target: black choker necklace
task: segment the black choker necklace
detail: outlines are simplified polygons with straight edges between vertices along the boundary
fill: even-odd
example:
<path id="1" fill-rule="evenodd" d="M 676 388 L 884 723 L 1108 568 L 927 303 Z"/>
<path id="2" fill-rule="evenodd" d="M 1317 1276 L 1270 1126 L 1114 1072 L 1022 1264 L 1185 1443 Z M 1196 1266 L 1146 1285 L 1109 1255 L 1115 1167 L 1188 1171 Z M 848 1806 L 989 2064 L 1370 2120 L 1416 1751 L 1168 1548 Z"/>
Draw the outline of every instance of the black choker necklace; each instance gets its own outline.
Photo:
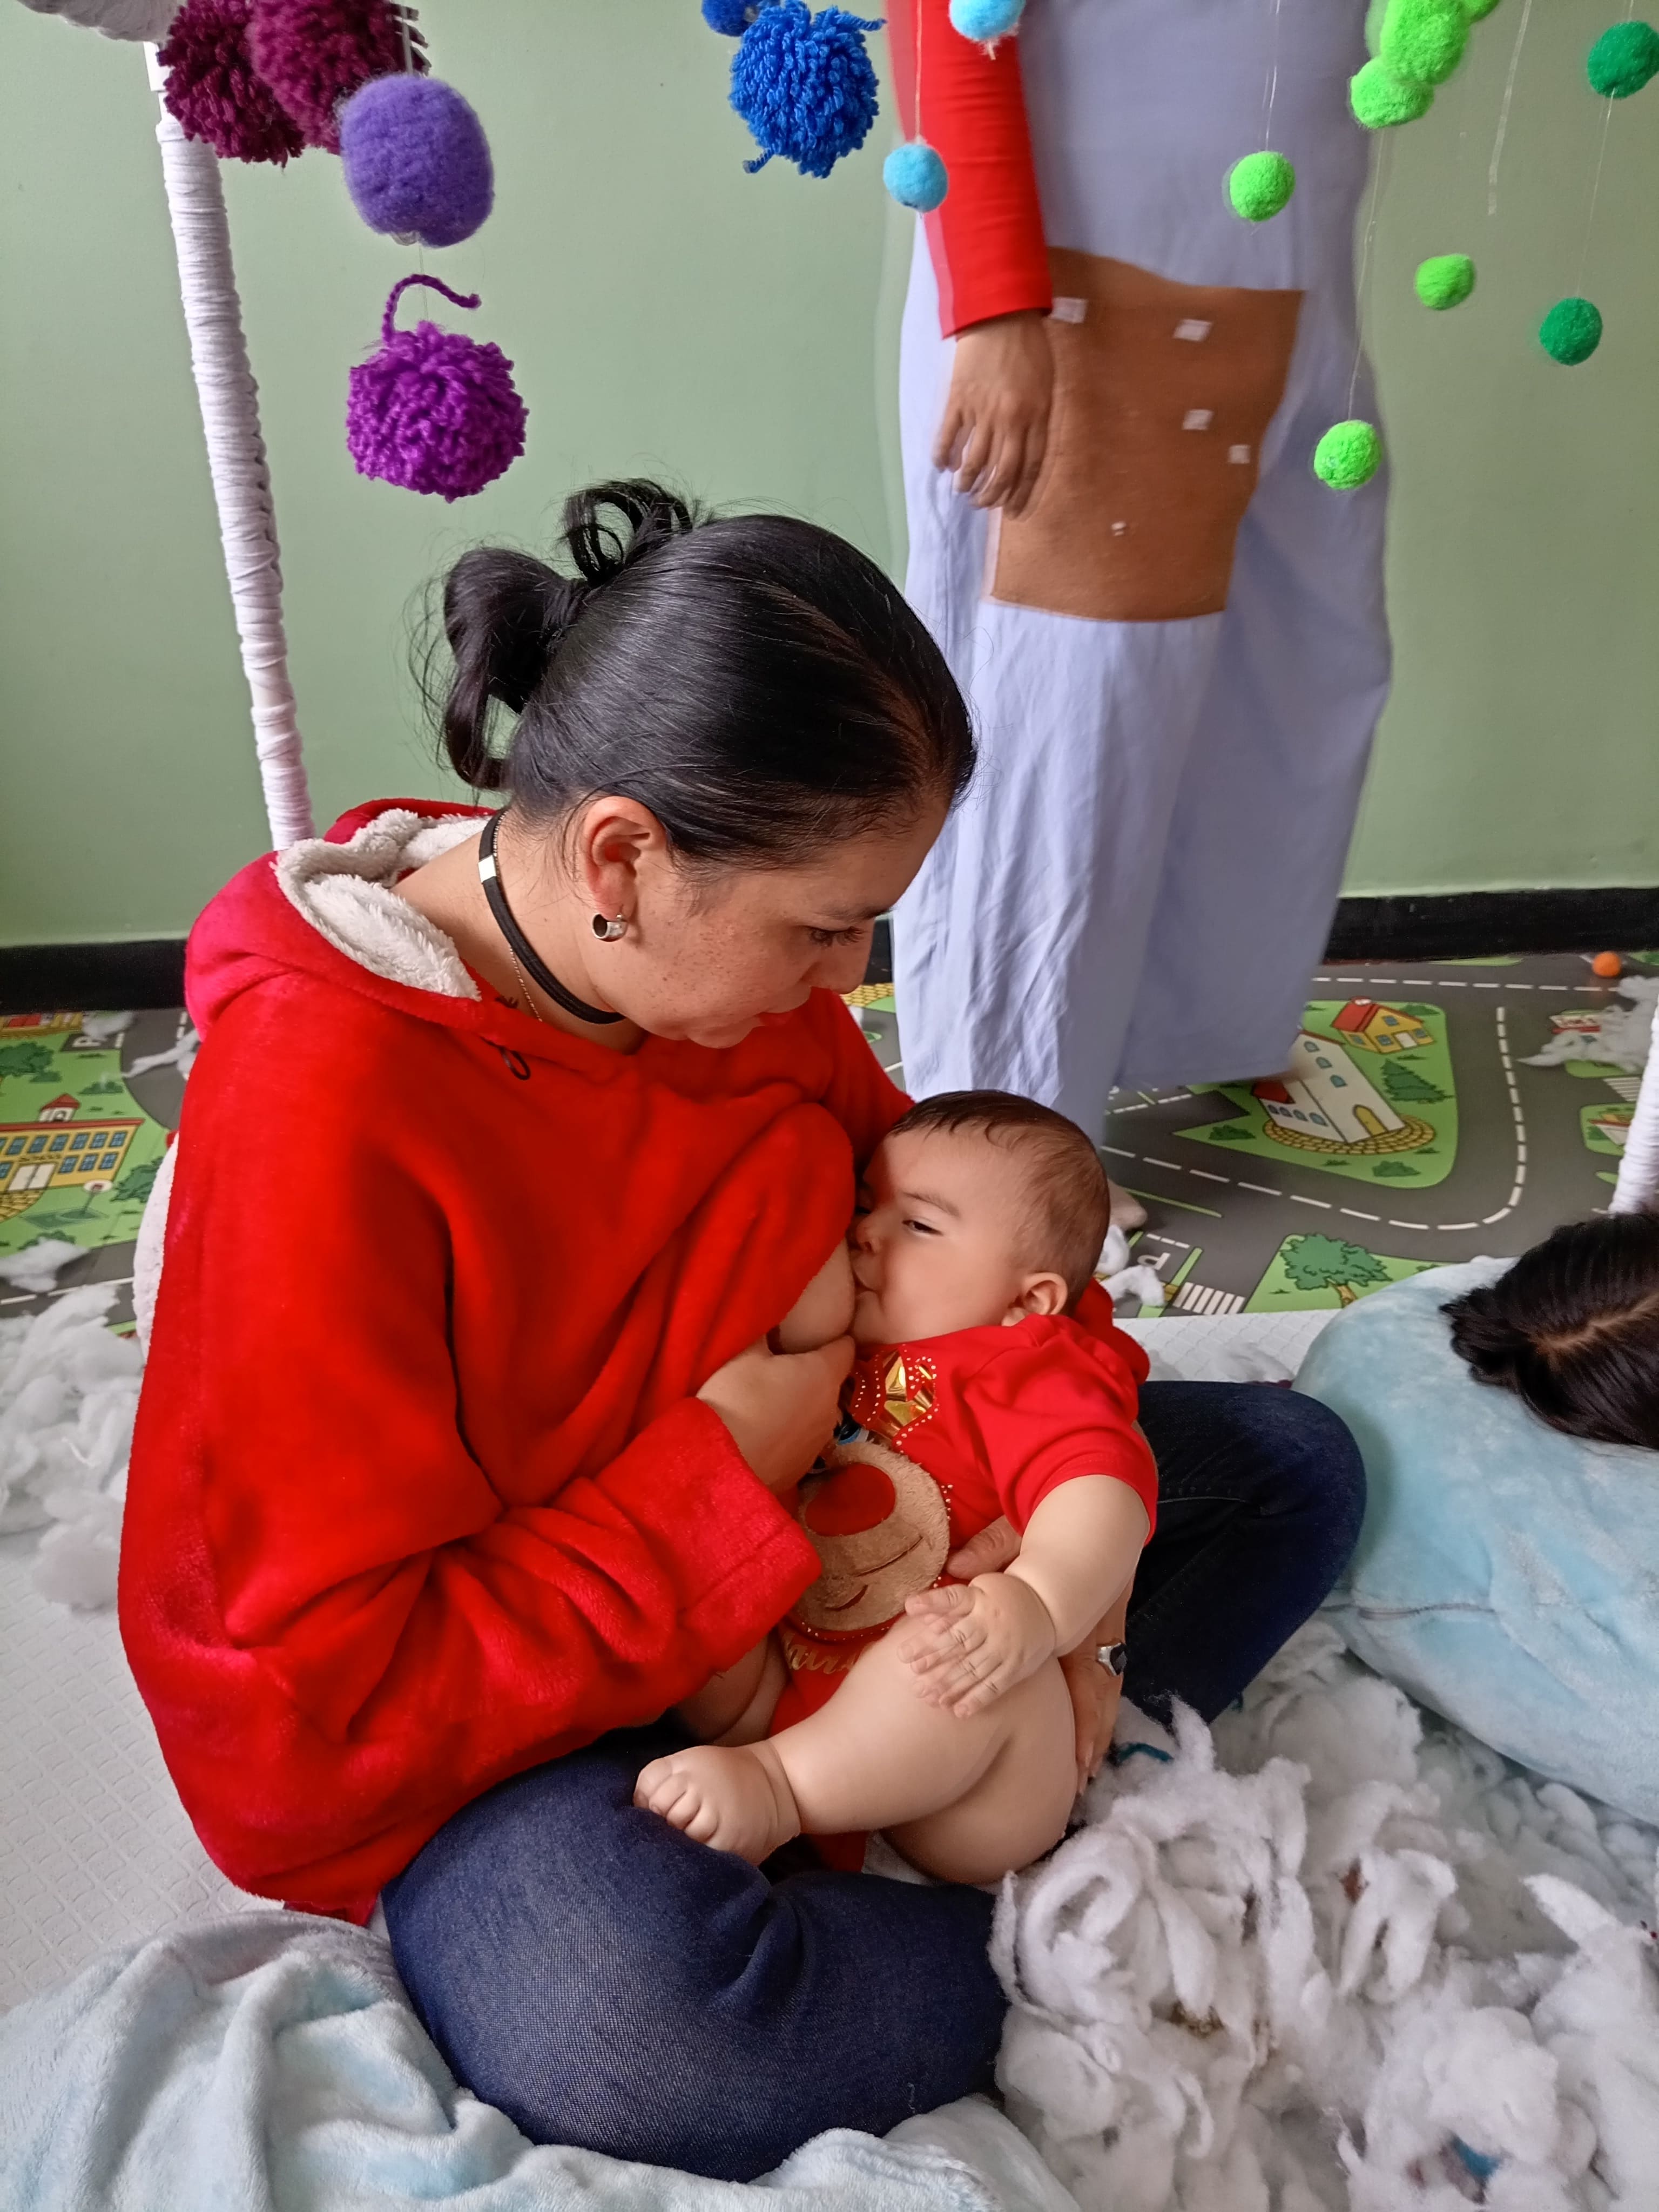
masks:
<path id="1" fill-rule="evenodd" d="M 499 878 L 495 844 L 503 811 L 492 816 L 480 842 L 478 866 L 479 877 L 490 911 L 514 957 L 549 999 L 576 1018 L 592 1025 L 611 1025 L 624 1018 L 619 1012 L 600 1010 L 582 1000 L 561 982 L 538 954 L 514 916 Z"/>

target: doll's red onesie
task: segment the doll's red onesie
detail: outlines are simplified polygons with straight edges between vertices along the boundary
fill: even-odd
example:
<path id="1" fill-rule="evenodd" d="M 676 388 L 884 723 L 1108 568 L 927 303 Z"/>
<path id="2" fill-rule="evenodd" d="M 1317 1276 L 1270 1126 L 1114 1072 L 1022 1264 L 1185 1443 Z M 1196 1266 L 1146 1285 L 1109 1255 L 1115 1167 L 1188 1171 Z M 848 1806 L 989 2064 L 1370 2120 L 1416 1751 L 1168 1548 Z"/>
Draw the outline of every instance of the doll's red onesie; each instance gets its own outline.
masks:
<path id="1" fill-rule="evenodd" d="M 1139 1386 L 1148 1370 L 1145 1352 L 1115 1327 L 1102 1336 L 1066 1317 L 1031 1316 L 1012 1327 L 989 1326 L 864 1352 L 842 1396 L 848 1417 L 826 1471 L 805 1483 L 799 1516 L 823 1565 L 820 1577 L 781 1626 L 791 1674 L 774 1720 L 773 1734 L 823 1706 L 862 1651 L 900 1617 L 910 1595 L 954 1579 L 944 1571 L 948 1554 L 1003 1515 L 1022 1533 L 1038 1504 L 1064 1481 L 1101 1474 L 1127 1483 L 1155 1521 L 1158 1474 L 1149 1446 L 1135 1425 Z"/>

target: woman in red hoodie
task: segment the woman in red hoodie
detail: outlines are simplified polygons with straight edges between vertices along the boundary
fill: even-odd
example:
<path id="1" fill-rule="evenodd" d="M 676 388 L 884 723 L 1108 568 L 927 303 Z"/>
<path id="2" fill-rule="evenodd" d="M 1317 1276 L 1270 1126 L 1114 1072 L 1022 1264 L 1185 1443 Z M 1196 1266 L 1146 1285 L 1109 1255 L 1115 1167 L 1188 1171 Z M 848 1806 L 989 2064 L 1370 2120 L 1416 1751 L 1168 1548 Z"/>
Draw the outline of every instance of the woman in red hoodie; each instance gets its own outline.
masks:
<path id="1" fill-rule="evenodd" d="M 653 485 L 585 493 L 566 509 L 567 574 L 506 551 L 468 554 L 448 579 L 447 747 L 465 781 L 509 793 L 501 815 L 404 802 L 362 808 L 321 839 L 246 868 L 208 908 L 190 945 L 189 1000 L 204 1039 L 179 1128 L 130 1490 L 119 1600 L 127 1650 L 179 1792 L 212 1857 L 245 1888 L 362 1922 L 380 1904 L 403 1980 L 459 2076 L 538 2138 L 747 2179 L 826 2125 L 889 2126 L 988 2081 L 1003 2011 L 980 1893 L 747 1863 L 708 1850 L 630 1803 L 640 1767 L 676 1739 L 660 1717 L 754 1644 L 815 1578 L 817 1558 L 784 1502 L 831 1427 L 851 1346 L 775 1357 L 763 1340 L 846 1228 L 857 1166 L 904 1107 L 837 996 L 863 975 L 872 923 L 908 884 L 973 765 L 967 712 L 938 652 L 887 578 L 844 543 L 805 523 L 761 515 L 702 523 Z M 1219 1710 L 1330 1587 L 1358 1526 L 1358 1460 L 1335 1417 L 1285 1392 L 1170 1385 L 1146 1392 L 1143 1420 L 1160 1462 L 1161 1519 L 1130 1616 L 1131 1690 Z M 1116 1676 L 1090 1657 L 1076 1671 L 1081 1755 L 1092 1764 L 1109 1739 Z"/>

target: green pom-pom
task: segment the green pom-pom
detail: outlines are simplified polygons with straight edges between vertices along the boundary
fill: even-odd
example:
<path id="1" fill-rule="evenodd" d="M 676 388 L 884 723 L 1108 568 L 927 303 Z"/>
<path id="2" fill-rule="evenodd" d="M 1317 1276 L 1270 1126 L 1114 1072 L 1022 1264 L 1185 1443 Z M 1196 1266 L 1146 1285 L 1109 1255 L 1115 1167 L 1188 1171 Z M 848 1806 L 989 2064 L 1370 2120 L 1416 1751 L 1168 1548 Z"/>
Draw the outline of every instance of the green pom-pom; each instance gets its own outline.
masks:
<path id="1" fill-rule="evenodd" d="M 1227 180 L 1229 198 L 1234 212 L 1244 221 L 1259 223 L 1277 216 L 1290 201 L 1296 185 L 1295 167 L 1286 156 L 1278 151 L 1263 151 L 1244 156 L 1233 166 Z"/>
<path id="2" fill-rule="evenodd" d="M 1364 485 L 1376 474 L 1382 459 L 1382 440 L 1376 426 L 1362 419 L 1349 419 L 1332 426 L 1319 441 L 1313 457 L 1313 471 L 1321 480 L 1332 488 L 1349 490 Z"/>
<path id="3" fill-rule="evenodd" d="M 1475 285 L 1475 266 L 1470 256 L 1453 253 L 1430 257 L 1419 264 L 1415 275 L 1415 289 L 1419 301 L 1427 307 L 1442 311 L 1460 305 L 1470 296 Z"/>
<path id="4" fill-rule="evenodd" d="M 1496 8 L 1500 0 L 1462 0 L 1465 11 L 1471 22 L 1481 21 Z"/>
<path id="5" fill-rule="evenodd" d="M 1591 48 L 1587 63 L 1587 73 L 1591 88 L 1601 97 L 1620 99 L 1642 90 L 1659 70 L 1659 32 L 1645 21 L 1635 21 L 1619 23 L 1604 32 Z"/>
<path id="6" fill-rule="evenodd" d="M 1462 57 L 1469 34 L 1469 18 L 1461 0 L 1390 0 L 1381 29 L 1377 55 L 1397 78 L 1414 84 L 1436 85 L 1448 79 Z"/>
<path id="7" fill-rule="evenodd" d="M 1366 63 L 1350 82 L 1351 105 L 1357 119 L 1368 129 L 1387 128 L 1414 121 L 1427 112 L 1432 104 L 1433 92 L 1428 86 L 1405 82 L 1395 77 L 1381 58 Z"/>
<path id="8" fill-rule="evenodd" d="M 1577 365 L 1589 358 L 1598 348 L 1604 327 L 1601 313 L 1589 300 L 1571 295 L 1556 302 L 1544 318 L 1539 334 L 1541 344 L 1553 359 L 1564 365 Z"/>

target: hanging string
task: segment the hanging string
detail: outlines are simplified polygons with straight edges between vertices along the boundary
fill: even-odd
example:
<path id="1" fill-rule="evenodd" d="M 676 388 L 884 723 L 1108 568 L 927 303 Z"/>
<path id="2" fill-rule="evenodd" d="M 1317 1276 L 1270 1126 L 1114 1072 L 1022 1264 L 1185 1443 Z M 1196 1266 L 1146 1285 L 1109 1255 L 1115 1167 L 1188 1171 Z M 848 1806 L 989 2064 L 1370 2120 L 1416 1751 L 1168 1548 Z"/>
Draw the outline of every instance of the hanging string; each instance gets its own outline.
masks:
<path id="1" fill-rule="evenodd" d="M 1385 135 L 1376 152 L 1368 214 L 1355 287 L 1356 343 L 1346 412 L 1352 416 L 1363 357 L 1364 340 L 1363 333 L 1365 288 L 1373 242 L 1377 229 L 1380 201 L 1385 174 L 1393 154 L 1393 134 Z"/>
<path id="2" fill-rule="evenodd" d="M 1613 96 L 1605 97 L 1599 147 L 1574 290 L 1582 295 L 1593 228 L 1607 152 L 1611 119 L 1614 104 Z M 1633 15 L 1635 0 L 1627 0 L 1622 21 L 1629 21 Z"/>
<path id="3" fill-rule="evenodd" d="M 1488 218 L 1497 215 L 1498 179 L 1522 48 L 1532 10 L 1533 0 L 1525 0 L 1512 52 L 1488 173 Z"/>
<path id="4" fill-rule="evenodd" d="M 1272 123 L 1279 76 L 1279 53 L 1280 18 L 1283 0 L 1274 0 L 1269 66 L 1266 80 L 1262 136 L 1262 150 L 1267 150 L 1271 143 Z"/>

